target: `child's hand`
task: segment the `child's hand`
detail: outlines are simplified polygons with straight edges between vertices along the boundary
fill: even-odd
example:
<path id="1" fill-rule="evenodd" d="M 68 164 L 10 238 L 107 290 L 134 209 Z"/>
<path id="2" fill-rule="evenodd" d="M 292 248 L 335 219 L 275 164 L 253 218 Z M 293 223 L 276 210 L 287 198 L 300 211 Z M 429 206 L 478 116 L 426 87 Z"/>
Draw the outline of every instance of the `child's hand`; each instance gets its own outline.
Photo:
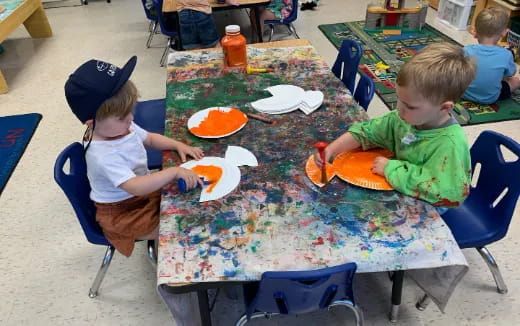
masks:
<path id="1" fill-rule="evenodd" d="M 320 157 L 319 151 L 315 151 L 314 155 L 314 159 L 317 166 L 321 169 L 324 163 L 321 159 L 321 155 Z M 326 162 L 329 162 L 331 155 L 332 154 L 328 153 L 327 149 L 325 149 L 325 158 Z"/>
<path id="2" fill-rule="evenodd" d="M 384 177 L 385 176 L 384 171 L 389 159 L 381 156 L 378 156 L 374 161 L 374 163 L 371 169 L 371 170 L 373 173 Z"/>
<path id="3" fill-rule="evenodd" d="M 226 0 L 226 3 L 234 6 L 239 6 L 240 4 L 241 3 L 237 0 Z"/>
<path id="4" fill-rule="evenodd" d="M 185 180 L 187 190 L 195 188 L 199 184 L 201 187 L 203 184 L 203 182 L 195 172 L 189 169 L 184 169 L 186 168 L 178 167 L 179 170 L 177 174 L 177 179 L 181 179 L 181 178 Z"/>
<path id="5" fill-rule="evenodd" d="M 186 162 L 186 156 L 188 155 L 192 157 L 197 160 L 199 160 L 203 158 L 204 154 L 203 150 L 197 147 L 194 147 L 181 143 L 178 145 L 177 152 L 178 152 L 182 162 Z"/>

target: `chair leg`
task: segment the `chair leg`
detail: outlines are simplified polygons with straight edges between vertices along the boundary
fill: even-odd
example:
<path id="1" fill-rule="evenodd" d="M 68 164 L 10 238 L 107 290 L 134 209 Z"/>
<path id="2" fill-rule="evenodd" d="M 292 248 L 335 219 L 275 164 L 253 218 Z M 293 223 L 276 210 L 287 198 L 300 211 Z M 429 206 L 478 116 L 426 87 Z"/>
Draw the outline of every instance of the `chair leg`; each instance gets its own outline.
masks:
<path id="1" fill-rule="evenodd" d="M 168 49 L 170 48 L 172 40 L 171 36 L 170 38 L 168 38 L 167 44 L 164 51 L 160 61 L 160 65 L 162 68 L 165 64 L 165 60 L 167 56 Z"/>
<path id="2" fill-rule="evenodd" d="M 416 303 L 416 308 L 421 311 L 424 311 L 427 307 L 431 301 L 431 299 L 427 294 L 423 294 L 425 295 Z"/>
<path id="3" fill-rule="evenodd" d="M 155 247 L 156 242 L 153 240 L 148 240 L 147 243 L 147 255 L 153 267 L 154 266 L 156 269 L 157 265 L 157 256 L 156 245 Z"/>
<path id="4" fill-rule="evenodd" d="M 476 248 L 484 260 L 487 264 L 492 274 L 495 281 L 497 287 L 497 291 L 502 294 L 506 294 L 508 290 L 506 285 L 503 279 L 497 264 L 494 258 L 485 246 L 480 248 Z"/>
<path id="5" fill-rule="evenodd" d="M 297 33 L 295 28 L 293 24 L 291 22 L 290 27 L 289 29 L 291 30 L 292 28 L 292 33 L 294 33 L 294 34 L 298 40 L 299 39 L 300 39 L 299 35 Z"/>
<path id="6" fill-rule="evenodd" d="M 332 307 L 337 306 L 342 306 L 346 307 L 350 309 L 354 312 L 356 320 L 356 325 L 359 326 L 363 326 L 364 322 L 364 319 L 362 311 L 358 306 L 353 304 L 354 303 L 348 300 L 339 300 L 334 302 L 328 307 L 329 311 Z"/>
<path id="7" fill-rule="evenodd" d="M 274 34 L 274 25 L 270 24 L 269 26 L 270 28 L 270 32 L 268 42 L 270 42 L 271 41 Z"/>
<path id="8" fill-rule="evenodd" d="M 92 298 L 96 297 L 98 295 L 98 291 L 101 284 L 107 271 L 113 257 L 115 249 L 115 247 L 111 246 L 108 246 L 101 266 L 91 287 L 89 291 L 89 297 Z"/>
<path id="9" fill-rule="evenodd" d="M 152 22 L 150 23 L 154 25 L 153 26 L 150 32 L 146 45 L 147 48 L 150 48 L 151 42 L 153 37 L 156 32 L 158 24 L 156 23 L 158 22 Z"/>
<path id="10" fill-rule="evenodd" d="M 272 316 L 279 315 L 279 313 L 270 313 L 260 312 L 256 312 L 251 315 L 250 320 L 260 318 L 271 319 Z M 244 314 L 237 322 L 235 325 L 237 326 L 241 326 L 245 325 L 248 321 L 247 318 L 247 314 Z"/>

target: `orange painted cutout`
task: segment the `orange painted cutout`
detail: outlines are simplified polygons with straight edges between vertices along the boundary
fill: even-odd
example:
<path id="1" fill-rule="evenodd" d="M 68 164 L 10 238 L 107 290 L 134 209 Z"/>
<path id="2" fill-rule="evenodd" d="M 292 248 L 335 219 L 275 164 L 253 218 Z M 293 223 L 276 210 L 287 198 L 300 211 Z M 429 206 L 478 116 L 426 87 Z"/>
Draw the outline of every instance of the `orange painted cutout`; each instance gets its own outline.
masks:
<path id="1" fill-rule="evenodd" d="M 312 182 L 317 185 L 320 186 L 325 185 L 322 183 L 322 179 L 321 177 L 322 171 L 316 164 L 314 160 L 314 156 L 312 154 L 307 161 L 306 163 L 305 170 L 307 175 Z M 333 178 L 335 174 L 334 173 L 333 165 L 327 162 L 326 167 L 326 171 L 327 181 L 329 181 Z"/>
<path id="2" fill-rule="evenodd" d="M 215 186 L 219 181 L 222 176 L 223 172 L 221 167 L 212 165 L 197 165 L 192 168 L 193 171 L 198 175 L 202 177 L 204 177 L 204 179 L 210 183 L 207 189 L 205 190 L 209 193 L 212 192 L 212 191 Z"/>
<path id="3" fill-rule="evenodd" d="M 379 190 L 393 190 L 393 188 L 387 181 L 385 177 L 374 174 L 371 170 L 374 161 L 376 157 L 381 156 L 389 158 L 393 155 L 389 150 L 383 149 L 374 149 L 368 151 L 356 150 L 342 153 L 335 158 L 333 162 L 333 167 L 336 175 L 345 181 L 362 187 Z"/>
<path id="4" fill-rule="evenodd" d="M 230 111 L 216 110 L 210 110 L 206 118 L 196 127 L 191 128 L 189 131 L 198 136 L 204 137 L 211 136 L 222 136 L 227 135 L 241 128 L 248 120 L 247 116 L 239 110 L 232 107 Z"/>

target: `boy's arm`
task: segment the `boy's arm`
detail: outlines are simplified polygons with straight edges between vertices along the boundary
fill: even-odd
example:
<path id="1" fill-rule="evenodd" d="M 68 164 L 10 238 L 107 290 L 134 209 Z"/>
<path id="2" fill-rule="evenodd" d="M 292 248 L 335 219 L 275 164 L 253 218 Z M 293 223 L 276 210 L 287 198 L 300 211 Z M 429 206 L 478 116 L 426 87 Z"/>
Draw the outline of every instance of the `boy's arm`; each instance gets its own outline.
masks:
<path id="1" fill-rule="evenodd" d="M 143 176 L 136 176 L 120 184 L 119 187 L 125 191 L 135 196 L 141 196 L 146 195 L 160 189 L 174 180 L 181 178 L 185 180 L 188 189 L 194 188 L 198 184 L 202 185 L 202 181 L 200 179 L 193 171 L 179 167 L 171 167 L 166 169 Z"/>
<path id="2" fill-rule="evenodd" d="M 512 54 L 511 51 L 508 50 L 509 58 L 507 62 L 508 62 L 508 66 L 506 71 L 505 73 L 505 77 L 511 77 L 515 75 L 517 71 L 517 67 Z"/>
<path id="3" fill-rule="evenodd" d="M 187 154 L 197 160 L 202 159 L 203 155 L 202 149 L 195 147 L 190 146 L 183 143 L 167 137 L 156 133 L 152 133 L 148 132 L 144 144 L 146 147 L 150 147 L 159 150 L 174 150 L 178 152 L 180 156 L 182 162 L 186 161 Z"/>
<path id="4" fill-rule="evenodd" d="M 361 143 L 356 140 L 350 132 L 346 132 L 335 140 L 325 148 L 325 158 L 327 162 L 334 157 L 340 153 L 354 149 L 360 147 Z"/>
<path id="5" fill-rule="evenodd" d="M 376 147 L 382 147 L 394 151 L 394 133 L 398 132 L 397 129 L 406 127 L 404 122 L 401 121 L 395 110 L 385 115 L 365 122 L 357 123 L 350 127 L 349 131 L 360 144 L 363 150 L 367 150 Z"/>
<path id="6" fill-rule="evenodd" d="M 421 166 L 412 164 L 410 162 L 397 160 L 389 160 L 384 169 L 386 179 L 396 190 L 407 195 L 424 200 L 435 206 L 456 207 L 466 198 L 469 193 L 470 174 L 471 170 L 465 162 L 469 163 L 469 152 L 465 155 L 458 150 L 453 146 L 444 147 L 439 145 L 431 154 L 425 164 Z"/>

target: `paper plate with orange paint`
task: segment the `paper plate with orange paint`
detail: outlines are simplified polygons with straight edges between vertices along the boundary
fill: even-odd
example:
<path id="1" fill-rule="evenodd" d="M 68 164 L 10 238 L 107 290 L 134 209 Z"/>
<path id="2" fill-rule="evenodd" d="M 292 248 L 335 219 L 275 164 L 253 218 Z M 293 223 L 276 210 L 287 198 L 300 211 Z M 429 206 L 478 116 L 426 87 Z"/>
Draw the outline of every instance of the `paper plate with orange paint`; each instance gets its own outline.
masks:
<path id="1" fill-rule="evenodd" d="M 204 178 L 209 184 L 203 186 L 200 198 L 200 202 L 219 199 L 231 192 L 238 186 L 241 176 L 240 169 L 224 158 L 216 157 L 205 157 L 200 160 L 193 160 L 182 164 L 181 167 L 192 170 L 200 177 Z"/>
<path id="2" fill-rule="evenodd" d="M 322 171 L 316 164 L 314 160 L 314 155 L 311 155 L 308 159 L 305 166 L 305 172 L 308 177 L 313 183 L 319 187 L 323 187 L 325 185 L 322 181 Z M 326 167 L 326 172 L 327 182 L 331 180 L 335 175 L 333 165 L 327 162 Z"/>
<path id="3" fill-rule="evenodd" d="M 384 149 L 374 149 L 369 151 L 356 150 L 342 153 L 337 156 L 332 163 L 335 174 L 345 181 L 358 186 L 371 189 L 380 190 L 393 190 L 393 188 L 387 181 L 385 177 L 374 174 L 371 170 L 374 161 L 376 157 L 381 156 L 389 158 L 393 156 L 391 151 Z"/>
<path id="4" fill-rule="evenodd" d="M 243 128 L 248 121 L 248 119 L 246 115 L 238 109 L 229 107 L 212 107 L 197 112 L 190 117 L 187 123 L 188 128 L 191 133 L 202 138 L 219 138 L 231 135 Z"/>

